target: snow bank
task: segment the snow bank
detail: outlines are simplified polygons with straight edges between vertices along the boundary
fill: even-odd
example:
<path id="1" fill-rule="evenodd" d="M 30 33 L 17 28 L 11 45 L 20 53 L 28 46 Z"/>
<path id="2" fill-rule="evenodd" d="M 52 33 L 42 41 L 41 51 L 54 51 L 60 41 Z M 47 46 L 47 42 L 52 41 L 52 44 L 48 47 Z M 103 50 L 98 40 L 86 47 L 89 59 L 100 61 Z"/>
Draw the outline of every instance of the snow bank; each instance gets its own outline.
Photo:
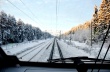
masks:
<path id="1" fill-rule="evenodd" d="M 72 41 L 70 45 L 69 43 L 70 46 L 84 51 L 87 53 L 88 53 L 96 58 L 98 55 L 99 51 L 101 47 L 101 44 L 103 43 L 93 44 L 92 48 L 90 47 L 92 46 L 90 46 L 85 43 L 81 43 L 77 41 Z M 100 56 L 99 57 L 101 60 L 104 56 L 106 51 L 107 51 L 107 46 L 108 48 L 109 43 L 105 43 L 102 50 Z M 110 61 L 110 50 L 109 50 L 107 55 L 105 59 L 109 59 Z M 67 45 L 69 41 L 67 39 L 65 43 L 67 43 Z"/>

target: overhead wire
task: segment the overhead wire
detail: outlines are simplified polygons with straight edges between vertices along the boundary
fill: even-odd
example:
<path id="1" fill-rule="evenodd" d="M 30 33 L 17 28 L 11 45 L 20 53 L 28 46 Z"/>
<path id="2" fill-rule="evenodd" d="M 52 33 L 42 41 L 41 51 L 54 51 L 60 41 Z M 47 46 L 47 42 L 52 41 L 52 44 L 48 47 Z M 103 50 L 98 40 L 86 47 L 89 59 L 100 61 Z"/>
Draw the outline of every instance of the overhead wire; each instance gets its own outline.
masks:
<path id="1" fill-rule="evenodd" d="M 39 21 L 38 17 L 37 19 L 36 16 L 26 4 L 21 0 L 20 1 L 28 10 L 33 16 L 34 17 Z"/>
<path id="2" fill-rule="evenodd" d="M 57 22 L 58 18 L 57 13 L 58 1 L 59 0 L 56 0 L 56 35 L 57 33 Z"/>
<path id="3" fill-rule="evenodd" d="M 12 1 L 6 0 L 17 9 L 27 16 L 29 18 L 36 23 L 38 23 L 34 20 L 27 14 L 18 7 L 11 2 Z"/>

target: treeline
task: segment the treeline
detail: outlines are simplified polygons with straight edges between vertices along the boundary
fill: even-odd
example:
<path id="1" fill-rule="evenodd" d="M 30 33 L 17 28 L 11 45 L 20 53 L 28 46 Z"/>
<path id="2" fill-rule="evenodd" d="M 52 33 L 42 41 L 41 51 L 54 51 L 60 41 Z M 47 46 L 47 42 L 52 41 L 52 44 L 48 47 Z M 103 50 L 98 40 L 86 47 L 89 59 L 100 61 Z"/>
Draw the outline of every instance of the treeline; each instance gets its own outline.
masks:
<path id="1" fill-rule="evenodd" d="M 71 30 L 69 30 L 69 31 L 65 33 L 67 35 L 73 33 L 73 35 L 76 31 L 81 30 L 87 29 L 90 28 L 90 23 L 91 25 L 90 21 L 86 21 L 85 23 L 81 24 L 80 24 L 77 26 L 71 28 Z"/>
<path id="2" fill-rule="evenodd" d="M 90 23 L 91 25 L 90 21 L 86 21 L 85 23 L 79 25 L 72 28 L 70 29 L 72 30 L 70 30 L 64 34 L 62 34 L 62 38 L 68 40 L 70 40 L 82 42 L 88 42 L 86 43 L 90 42 L 91 36 L 91 32 Z"/>
<path id="3" fill-rule="evenodd" d="M 14 16 L 8 15 L 3 11 L 1 11 L 0 14 L 0 44 L 15 43 L 17 43 L 22 42 L 26 40 L 29 41 L 33 40 L 37 39 L 35 40 L 39 39 L 43 39 L 47 38 L 52 37 L 52 35 L 46 32 L 42 32 L 38 27 L 32 27 L 30 24 L 26 24 L 20 19 L 17 21 Z"/>
<path id="4" fill-rule="evenodd" d="M 90 43 L 91 41 L 90 42 L 91 38 L 91 24 L 92 26 L 92 42 L 94 43 L 98 43 L 103 42 L 103 38 L 105 37 L 107 29 L 108 29 L 110 22 L 110 0 L 102 0 L 102 2 L 98 10 L 97 6 L 94 7 L 94 11 L 93 18 L 89 21 L 88 21 L 81 25 L 77 25 L 79 26 L 74 27 L 63 36 L 64 38 L 69 39 L 70 39 L 81 42 L 85 42 Z M 110 43 L 110 31 L 109 29 L 109 33 L 106 39 L 106 42 Z"/>

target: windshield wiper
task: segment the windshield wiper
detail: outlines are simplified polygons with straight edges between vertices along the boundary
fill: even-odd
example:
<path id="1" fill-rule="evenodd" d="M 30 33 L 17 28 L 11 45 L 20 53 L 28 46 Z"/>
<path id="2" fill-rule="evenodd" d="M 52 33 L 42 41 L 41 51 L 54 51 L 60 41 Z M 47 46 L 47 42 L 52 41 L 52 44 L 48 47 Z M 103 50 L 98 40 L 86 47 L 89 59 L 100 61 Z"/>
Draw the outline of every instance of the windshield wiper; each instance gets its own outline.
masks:
<path id="1" fill-rule="evenodd" d="M 81 60 L 83 62 L 95 62 L 96 60 L 96 58 L 90 58 L 86 56 L 83 56 L 79 57 L 74 57 L 62 58 L 47 60 L 50 61 L 53 63 L 65 61 L 66 62 L 74 62 L 74 63 L 79 60 Z M 104 59 L 97 59 L 97 62 L 100 62 Z M 110 62 L 110 60 L 103 60 L 106 62 Z"/>
<path id="2" fill-rule="evenodd" d="M 62 64 L 64 60 L 66 62 L 64 63 L 72 62 L 75 66 L 78 72 L 87 72 L 88 68 L 85 62 L 95 62 L 97 60 L 98 63 L 99 61 L 100 65 L 103 60 L 103 59 L 90 58 L 86 56 L 83 56 L 79 57 L 73 57 L 65 58 L 61 58 L 49 60 L 47 60 L 52 62 L 50 63 L 55 63 L 60 62 L 61 63 L 62 61 Z M 104 62 L 109 63 L 110 63 L 110 60 L 104 60 Z"/>

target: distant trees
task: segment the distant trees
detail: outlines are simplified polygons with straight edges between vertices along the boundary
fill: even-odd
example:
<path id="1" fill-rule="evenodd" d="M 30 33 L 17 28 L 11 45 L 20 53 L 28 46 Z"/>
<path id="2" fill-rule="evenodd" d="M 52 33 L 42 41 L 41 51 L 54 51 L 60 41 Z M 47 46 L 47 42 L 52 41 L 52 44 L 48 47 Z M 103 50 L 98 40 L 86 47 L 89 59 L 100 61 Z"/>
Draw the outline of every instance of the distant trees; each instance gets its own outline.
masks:
<path id="1" fill-rule="evenodd" d="M 88 28 L 89 29 L 78 30 L 73 34 L 72 39 L 76 41 L 83 42 L 85 42 L 89 40 L 90 38 L 90 29 Z"/>
<path id="2" fill-rule="evenodd" d="M 74 27 L 68 32 L 67 33 L 67 34 L 65 38 L 68 39 L 69 38 L 71 34 L 70 33 L 72 30 L 73 34 L 72 36 L 73 40 L 74 40 L 82 42 L 82 41 L 85 42 L 87 40 L 89 40 L 88 42 L 91 42 L 90 39 L 91 41 L 90 37 L 89 39 L 90 35 L 92 35 L 91 38 L 92 36 L 92 43 L 98 43 L 103 42 L 103 38 L 105 37 L 106 33 L 107 30 L 110 23 L 110 0 L 103 0 L 98 10 L 97 6 L 94 7 L 94 12 L 93 17 L 90 22 L 88 21 L 81 25 L 79 25 L 75 27 Z M 110 31 L 109 29 L 109 33 L 106 39 L 106 42 L 109 43 L 110 43 Z M 91 30 L 87 28 L 91 28 L 92 26 L 92 32 L 88 31 Z"/>
<path id="3" fill-rule="evenodd" d="M 32 27 L 31 25 L 27 24 L 25 24 L 20 18 L 17 22 L 14 16 L 8 15 L 3 11 L 1 11 L 0 14 L 0 44 L 14 43 L 23 42 L 25 40 L 30 41 L 36 39 L 42 39 L 40 38 L 44 39 L 46 37 L 47 38 L 52 37 L 51 34 L 43 32 L 37 27 Z"/>
<path id="4" fill-rule="evenodd" d="M 65 39 L 65 38 L 69 40 L 71 39 L 72 40 L 82 42 L 86 42 L 90 40 L 90 34 L 91 36 L 90 29 L 91 28 L 86 28 L 88 29 L 80 29 L 78 30 L 73 33 L 67 35 L 63 35 L 63 39 Z"/>

